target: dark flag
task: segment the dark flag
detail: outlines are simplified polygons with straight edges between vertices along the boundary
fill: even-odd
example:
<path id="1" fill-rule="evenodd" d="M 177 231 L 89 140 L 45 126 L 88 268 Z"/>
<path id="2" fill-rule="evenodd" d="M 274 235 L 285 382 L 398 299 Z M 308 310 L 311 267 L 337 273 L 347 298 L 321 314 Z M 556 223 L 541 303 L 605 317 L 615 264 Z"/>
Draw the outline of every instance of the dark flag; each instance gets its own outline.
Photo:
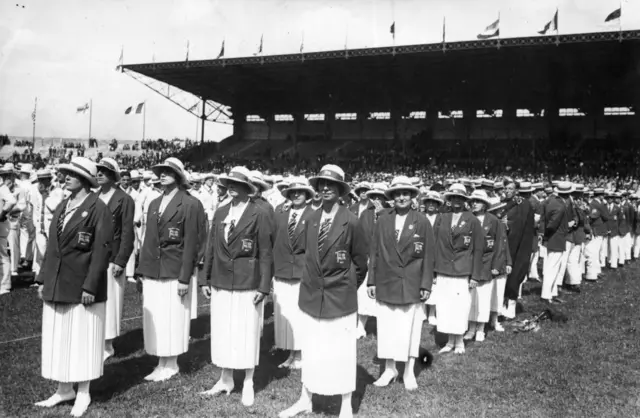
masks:
<path id="1" fill-rule="evenodd" d="M 220 52 L 216 59 L 218 59 L 222 57 L 224 57 L 225 51 L 225 40 L 223 40 Z"/>
<path id="2" fill-rule="evenodd" d="M 124 113 L 126 114 L 130 114 L 132 110 L 132 106 L 131 106 L 127 108 Z"/>
<path id="3" fill-rule="evenodd" d="M 390 28 L 390 32 L 395 40 L 395 22 L 393 22 Z"/>
<path id="4" fill-rule="evenodd" d="M 542 35 L 546 35 L 549 32 L 557 32 L 558 30 L 558 11 L 556 10 L 555 14 L 551 21 L 550 21 L 544 26 L 543 30 L 539 31 L 538 33 Z"/>
<path id="5" fill-rule="evenodd" d="M 137 105 L 135 113 L 138 114 L 140 114 L 141 113 L 145 103 L 143 102 Z"/>
<path id="6" fill-rule="evenodd" d="M 621 8 L 618 8 L 618 9 L 614 11 L 607 16 L 605 20 L 605 22 L 608 22 L 620 19 L 621 17 Z"/>

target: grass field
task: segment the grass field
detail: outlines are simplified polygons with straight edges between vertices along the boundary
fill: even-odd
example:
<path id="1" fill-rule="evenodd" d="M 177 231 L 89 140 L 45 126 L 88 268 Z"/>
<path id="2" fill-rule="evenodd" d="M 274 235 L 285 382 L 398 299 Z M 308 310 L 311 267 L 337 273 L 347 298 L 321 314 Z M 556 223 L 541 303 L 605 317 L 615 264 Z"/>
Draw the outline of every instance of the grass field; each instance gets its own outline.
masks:
<path id="1" fill-rule="evenodd" d="M 429 353 L 430 362 L 420 366 L 418 373 L 419 390 L 408 394 L 400 382 L 378 389 L 371 384 L 381 373 L 382 364 L 376 357 L 375 321 L 369 320 L 370 335 L 358 344 L 359 358 L 357 392 L 353 397 L 354 411 L 361 417 L 640 417 L 640 266 L 634 263 L 621 270 L 610 272 L 599 283 L 583 285 L 583 294 L 563 296 L 568 302 L 557 308 L 569 317 L 568 323 L 543 322 L 541 331 L 517 334 L 508 325 L 506 333 L 489 333 L 485 343 L 468 343 L 466 355 L 436 354 L 443 339 L 425 322 L 421 347 Z M 179 358 L 181 374 L 165 383 L 149 383 L 142 379 L 155 367 L 156 359 L 146 355 L 143 349 L 140 300 L 133 285 L 129 284 L 126 295 L 123 334 L 115 343 L 117 356 L 106 363 L 103 377 L 91 384 L 92 402 L 86 417 L 273 417 L 296 401 L 300 390 L 300 372 L 276 369 L 287 354 L 273 350 L 273 319 L 266 322 L 260 362 L 255 375 L 256 402 L 252 408 L 244 408 L 240 402 L 242 375 L 235 375 L 236 389 L 229 397 L 204 398 L 197 393 L 212 387 L 219 375 L 219 369 L 209 362 L 209 309 L 203 305 L 199 310 L 200 317 L 192 323 L 192 343 L 188 353 Z M 40 327 L 41 305 L 34 289 L 22 288 L 1 299 L 0 343 L 1 417 L 49 417 L 68 416 L 72 405 L 68 404 L 44 410 L 32 406 L 34 402 L 47 398 L 55 391 L 56 384 L 40 377 Z M 340 402 L 338 397 L 314 397 L 314 416 L 337 416 Z M 544 307 L 539 301 L 539 284 L 526 284 L 524 301 L 525 311 L 520 317 L 540 312 Z"/>

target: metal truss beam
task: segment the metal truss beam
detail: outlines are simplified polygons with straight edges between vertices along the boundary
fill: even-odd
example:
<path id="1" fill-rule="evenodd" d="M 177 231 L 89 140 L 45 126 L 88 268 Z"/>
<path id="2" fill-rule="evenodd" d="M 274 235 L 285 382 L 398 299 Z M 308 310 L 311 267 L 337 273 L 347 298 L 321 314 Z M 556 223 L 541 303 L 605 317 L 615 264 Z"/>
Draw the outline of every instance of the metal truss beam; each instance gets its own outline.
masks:
<path id="1" fill-rule="evenodd" d="M 204 99 L 205 109 L 202 111 L 203 98 L 174 86 L 121 66 L 117 69 L 180 107 L 200 119 L 204 118 L 207 121 L 229 125 L 233 124 L 232 114 L 229 107 L 209 99 Z"/>

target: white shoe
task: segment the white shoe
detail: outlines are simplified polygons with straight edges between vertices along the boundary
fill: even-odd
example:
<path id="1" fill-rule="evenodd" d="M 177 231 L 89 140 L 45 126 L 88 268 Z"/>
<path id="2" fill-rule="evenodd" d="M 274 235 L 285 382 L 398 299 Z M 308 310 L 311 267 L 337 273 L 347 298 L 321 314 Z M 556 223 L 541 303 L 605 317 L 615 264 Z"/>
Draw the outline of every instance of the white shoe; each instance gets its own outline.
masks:
<path id="1" fill-rule="evenodd" d="M 503 311 L 503 316 L 508 319 L 514 319 L 516 316 L 516 301 L 512 300 L 510 300 L 509 299 L 507 308 Z"/>
<path id="2" fill-rule="evenodd" d="M 254 391 L 253 384 L 252 382 L 248 383 L 245 382 L 242 392 L 242 404 L 247 407 L 253 406 L 254 402 Z"/>
<path id="3" fill-rule="evenodd" d="M 350 405 L 347 407 L 341 408 L 339 415 L 339 418 L 351 418 L 353 417 L 353 413 L 351 405 Z"/>
<path id="4" fill-rule="evenodd" d="M 234 388 L 234 383 L 232 379 L 228 382 L 224 382 L 221 378 L 211 389 L 207 391 L 201 392 L 202 395 L 211 396 L 219 394 L 224 393 L 228 396 Z"/>
<path id="5" fill-rule="evenodd" d="M 279 365 L 278 364 L 278 368 L 290 368 L 295 359 L 295 356 L 293 351 L 291 351 L 289 356 L 284 362 Z"/>
<path id="6" fill-rule="evenodd" d="M 179 369 L 169 368 L 165 368 L 152 380 L 156 382 L 165 381 L 169 379 L 175 375 L 179 373 Z"/>
<path id="7" fill-rule="evenodd" d="M 504 328 L 503 327 L 500 323 L 501 322 L 496 321 L 494 324 L 494 331 L 499 332 L 504 332 Z"/>
<path id="8" fill-rule="evenodd" d="M 456 346 L 454 350 L 454 353 L 457 354 L 463 354 L 465 353 L 465 349 L 464 345 L 460 346 Z"/>
<path id="9" fill-rule="evenodd" d="M 312 404 L 300 400 L 292 406 L 278 415 L 279 418 L 290 418 L 294 417 L 299 414 L 308 414 L 312 412 Z"/>
<path id="10" fill-rule="evenodd" d="M 356 335 L 357 339 L 365 338 L 367 335 L 366 331 L 363 327 L 362 329 L 358 329 Z"/>
<path id="11" fill-rule="evenodd" d="M 473 339 L 475 334 L 475 330 L 469 329 L 465 334 L 463 338 L 465 339 L 463 340 L 471 340 Z"/>
<path id="12" fill-rule="evenodd" d="M 292 369 L 297 370 L 302 368 L 302 360 L 298 358 L 297 358 L 290 364 L 289 368 Z"/>
<path id="13" fill-rule="evenodd" d="M 87 410 L 91 402 L 90 394 L 84 393 L 86 394 L 79 394 L 77 397 L 73 407 L 71 411 L 71 415 L 75 417 L 81 417 Z"/>
<path id="14" fill-rule="evenodd" d="M 115 354 L 115 351 L 112 346 L 111 349 L 105 349 L 104 353 L 104 357 L 103 361 L 106 361 L 107 359 Z"/>
<path id="15" fill-rule="evenodd" d="M 396 380 L 398 376 L 398 372 L 397 370 L 389 369 L 385 369 L 385 370 L 378 380 L 376 380 L 373 384 L 378 387 L 386 387 L 392 382 Z"/>
<path id="16" fill-rule="evenodd" d="M 35 403 L 35 406 L 44 407 L 50 408 L 58 404 L 63 402 L 67 402 L 76 399 L 76 394 L 73 390 L 67 393 L 59 393 L 57 392 L 49 398 L 43 401 Z"/>
<path id="17" fill-rule="evenodd" d="M 155 381 L 156 378 L 163 372 L 164 368 L 159 365 L 158 365 L 151 374 L 150 374 L 144 378 L 145 380 L 150 381 Z"/>
<path id="18" fill-rule="evenodd" d="M 127 277 L 127 281 L 130 283 L 137 283 L 137 282 L 134 277 Z"/>
<path id="19" fill-rule="evenodd" d="M 483 331 L 477 331 L 475 337 L 475 341 L 478 342 L 483 342 L 485 339 L 485 332 Z"/>
<path id="20" fill-rule="evenodd" d="M 428 324 L 435 326 L 437 326 L 437 317 L 434 315 L 430 315 L 428 318 Z"/>
<path id="21" fill-rule="evenodd" d="M 408 391 L 410 391 L 418 389 L 418 385 L 415 376 L 411 375 L 412 376 L 404 376 L 403 378 L 405 389 Z"/>
<path id="22" fill-rule="evenodd" d="M 439 354 L 443 354 L 451 352 L 454 350 L 454 346 L 448 344 L 442 348 L 439 352 Z"/>

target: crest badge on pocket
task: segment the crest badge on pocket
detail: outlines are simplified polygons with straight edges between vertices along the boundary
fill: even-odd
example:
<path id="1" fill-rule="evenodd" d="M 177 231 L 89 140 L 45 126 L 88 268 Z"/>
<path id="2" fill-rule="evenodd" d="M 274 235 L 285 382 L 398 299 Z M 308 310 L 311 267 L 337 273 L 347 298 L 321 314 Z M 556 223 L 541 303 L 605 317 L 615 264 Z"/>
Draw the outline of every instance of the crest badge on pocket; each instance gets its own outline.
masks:
<path id="1" fill-rule="evenodd" d="M 464 246 L 465 244 L 466 246 L 470 245 L 471 241 L 471 237 L 469 236 L 464 236 L 463 238 L 464 242 Z"/>
<path id="2" fill-rule="evenodd" d="M 92 237 L 92 234 L 88 232 L 78 232 L 78 244 L 85 245 L 90 245 Z"/>
<path id="3" fill-rule="evenodd" d="M 487 246 L 489 249 L 493 249 L 494 245 L 494 241 L 493 239 L 489 239 L 488 241 L 487 239 Z"/>
<path id="4" fill-rule="evenodd" d="M 179 238 L 179 232 L 180 232 L 179 228 L 177 228 L 169 227 L 168 230 L 169 235 L 169 239 L 174 240 L 180 239 Z"/>
<path id="5" fill-rule="evenodd" d="M 343 250 L 338 250 L 340 251 L 336 251 L 336 262 L 340 264 L 344 264 L 346 262 L 347 258 L 347 252 Z"/>
<path id="6" fill-rule="evenodd" d="M 420 254 L 423 252 L 424 244 L 423 242 L 414 242 L 414 252 L 418 254 Z"/>
<path id="7" fill-rule="evenodd" d="M 253 249 L 254 242 L 250 239 L 242 239 L 242 251 L 251 252 Z"/>

